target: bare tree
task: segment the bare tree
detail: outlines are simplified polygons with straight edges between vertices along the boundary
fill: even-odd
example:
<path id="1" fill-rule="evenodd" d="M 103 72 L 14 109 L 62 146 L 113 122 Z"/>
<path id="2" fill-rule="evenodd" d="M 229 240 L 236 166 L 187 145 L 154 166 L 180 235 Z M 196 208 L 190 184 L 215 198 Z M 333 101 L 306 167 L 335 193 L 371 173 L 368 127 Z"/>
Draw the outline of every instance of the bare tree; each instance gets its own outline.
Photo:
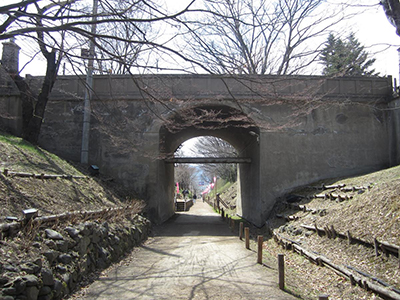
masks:
<path id="1" fill-rule="evenodd" d="M 127 1 L 115 0 L 99 0 L 99 9 L 97 14 L 93 15 L 91 8 L 87 6 L 87 1 L 81 0 L 50 1 L 42 0 L 26 0 L 15 3 L 0 5 L 0 41 L 15 37 L 20 37 L 26 40 L 34 41 L 46 61 L 46 74 L 41 89 L 37 95 L 24 83 L 22 78 L 17 74 L 14 78 L 22 93 L 29 96 L 25 97 L 26 103 L 23 137 L 33 143 L 37 143 L 48 99 L 54 85 L 62 59 L 68 61 L 73 71 L 80 71 L 82 65 L 80 49 L 90 40 L 94 43 L 99 51 L 99 60 L 117 63 L 116 71 L 123 73 L 130 70 L 140 51 L 146 46 L 148 51 L 159 49 L 179 55 L 179 52 L 149 40 L 144 30 L 149 24 L 174 20 L 181 14 L 185 13 L 193 3 L 189 3 L 188 7 L 177 13 L 170 15 L 160 8 L 151 0 L 131 0 Z M 89 29 L 92 24 L 96 24 L 100 28 L 99 33 Z M 121 52 L 115 47 L 123 45 Z M 117 29 L 110 31 L 110 25 Z M 135 15 L 136 10 L 141 13 Z"/>
<path id="2" fill-rule="evenodd" d="M 343 17 L 343 7 L 330 8 L 329 14 L 323 7 L 329 5 L 323 0 L 257 0 L 207 0 L 201 14 L 196 15 L 192 20 L 185 20 L 185 25 L 191 37 L 185 45 L 188 55 L 201 59 L 203 63 L 215 73 L 226 74 L 275 74 L 279 75 L 299 73 L 317 60 L 324 39 L 320 39 Z M 199 21 L 198 16 L 204 16 Z"/>
<path id="3" fill-rule="evenodd" d="M 178 182 L 179 184 L 180 189 L 184 190 L 188 190 L 194 187 L 195 187 L 196 168 L 192 166 L 185 164 L 180 164 L 176 165 L 174 170 L 175 182 Z"/>
<path id="4" fill-rule="evenodd" d="M 237 152 L 233 146 L 227 142 L 222 139 L 216 137 L 210 136 L 205 136 L 197 138 L 196 142 L 191 149 L 191 151 L 195 156 L 214 157 L 233 157 L 237 156 Z M 202 164 L 201 168 L 206 178 L 212 178 L 217 175 L 221 178 L 227 181 L 231 182 L 235 182 L 237 178 L 237 168 L 236 164 Z"/>

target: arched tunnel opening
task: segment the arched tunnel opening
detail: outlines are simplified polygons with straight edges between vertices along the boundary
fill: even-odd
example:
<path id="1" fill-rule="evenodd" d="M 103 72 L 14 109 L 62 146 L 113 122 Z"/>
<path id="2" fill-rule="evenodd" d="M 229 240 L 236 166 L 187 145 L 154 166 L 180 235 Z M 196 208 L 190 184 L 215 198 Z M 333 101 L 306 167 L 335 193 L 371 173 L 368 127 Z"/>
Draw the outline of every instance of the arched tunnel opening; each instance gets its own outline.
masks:
<path id="1" fill-rule="evenodd" d="M 238 185 L 236 211 L 238 215 L 251 221 L 253 212 L 260 197 L 259 192 L 259 172 L 260 168 L 259 129 L 251 119 L 238 109 L 227 106 L 210 105 L 187 108 L 175 112 L 160 129 L 160 157 L 158 167 L 158 203 L 152 209 L 159 223 L 165 221 L 175 213 L 175 205 L 174 201 L 176 185 L 174 178 L 174 164 L 181 163 L 175 155 L 176 151 L 182 143 L 192 138 L 204 136 L 211 136 L 219 138 L 232 145 L 237 152 L 238 176 Z M 224 160 L 224 157 L 214 157 L 214 159 Z M 208 161 L 203 159 L 202 164 Z M 192 160 L 185 163 L 193 163 Z"/>
<path id="2" fill-rule="evenodd" d="M 175 191 L 174 195 L 175 207 L 176 212 L 187 211 L 198 201 L 207 203 L 215 207 L 216 203 L 218 208 L 222 208 L 231 215 L 236 215 L 236 210 L 238 195 L 238 161 L 240 160 L 237 153 L 241 153 L 241 149 L 235 149 L 231 144 L 220 138 L 213 136 L 202 136 L 187 140 L 179 146 L 174 155 L 174 175 Z M 249 163 L 252 161 L 248 158 L 241 163 Z"/>

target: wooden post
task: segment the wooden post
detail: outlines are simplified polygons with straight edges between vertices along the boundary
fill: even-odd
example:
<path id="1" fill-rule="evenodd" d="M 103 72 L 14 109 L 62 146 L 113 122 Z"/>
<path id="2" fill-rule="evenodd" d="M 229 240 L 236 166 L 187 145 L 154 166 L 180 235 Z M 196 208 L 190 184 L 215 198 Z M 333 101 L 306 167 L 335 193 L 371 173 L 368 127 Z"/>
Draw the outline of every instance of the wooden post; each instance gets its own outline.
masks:
<path id="1" fill-rule="evenodd" d="M 348 243 L 349 245 L 352 244 L 352 238 L 349 230 L 347 231 Z"/>
<path id="2" fill-rule="evenodd" d="M 320 232 L 318 228 L 316 223 L 314 223 L 315 229 L 318 236 L 322 236 L 320 234 Z"/>
<path id="3" fill-rule="evenodd" d="M 379 244 L 376 238 L 374 238 L 374 246 L 375 254 L 378 258 L 379 254 Z"/>
<path id="4" fill-rule="evenodd" d="M 246 249 L 250 249 L 249 240 L 249 227 L 245 227 L 245 245 Z"/>
<path id="5" fill-rule="evenodd" d="M 336 239 L 337 235 L 335 228 L 334 230 L 334 225 L 331 225 L 331 230 L 332 238 L 335 239 Z"/>
<path id="6" fill-rule="evenodd" d="M 398 252 L 399 266 L 400 269 L 400 248 L 399 246 Z"/>
<path id="7" fill-rule="evenodd" d="M 3 171 L 4 175 L 4 176 L 8 176 L 8 169 L 4 169 L 4 173 Z"/>
<path id="8" fill-rule="evenodd" d="M 257 240 L 258 242 L 258 254 L 257 263 L 262 264 L 262 252 L 263 240 L 263 236 L 261 235 L 259 235 Z"/>
<path id="9" fill-rule="evenodd" d="M 328 300 L 329 299 L 329 295 L 322 294 L 320 295 L 319 296 L 318 300 Z"/>
<path id="10" fill-rule="evenodd" d="M 243 222 L 240 222 L 239 229 L 239 239 L 242 240 L 243 238 Z"/>
<path id="11" fill-rule="evenodd" d="M 279 288 L 282 290 L 284 290 L 285 283 L 284 280 L 284 255 L 282 254 L 278 254 L 278 268 L 279 284 Z"/>
<path id="12" fill-rule="evenodd" d="M 224 210 L 222 207 L 221 212 L 221 216 L 224 221 L 224 216 L 225 218 L 224 214 Z"/>

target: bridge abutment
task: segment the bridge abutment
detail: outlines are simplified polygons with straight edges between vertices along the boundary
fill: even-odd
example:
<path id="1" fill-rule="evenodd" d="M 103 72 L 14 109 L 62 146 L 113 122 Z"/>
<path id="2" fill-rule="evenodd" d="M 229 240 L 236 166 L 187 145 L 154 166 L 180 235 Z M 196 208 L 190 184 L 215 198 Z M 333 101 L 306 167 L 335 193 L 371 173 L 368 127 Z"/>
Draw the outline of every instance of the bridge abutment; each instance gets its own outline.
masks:
<path id="1" fill-rule="evenodd" d="M 204 135 L 218 136 L 233 145 L 242 157 L 251 157 L 251 164 L 244 164 L 239 167 L 239 194 L 238 213 L 258 226 L 263 225 L 277 199 L 294 188 L 320 180 L 328 180 L 333 177 L 354 175 L 381 169 L 400 162 L 398 119 L 397 102 L 392 102 L 393 107 L 389 107 L 392 91 L 391 78 L 327 78 L 315 76 L 250 76 L 244 77 L 197 75 L 117 76 L 95 76 L 89 151 L 89 163 L 98 165 L 101 172 L 123 184 L 127 190 L 147 200 L 149 214 L 158 222 L 163 222 L 174 213 L 173 193 L 174 189 L 173 166 L 162 160 L 172 154 L 180 144 L 189 138 Z M 79 161 L 80 156 L 83 109 L 84 81 L 77 77 L 59 76 L 47 107 L 40 139 L 41 146 L 67 159 Z M 0 107 L 18 119 L 20 113 L 18 101 L 7 107 L 7 101 L 18 95 L 1 88 Z M 28 82 L 33 86 L 39 86 L 40 78 L 31 77 Z"/>

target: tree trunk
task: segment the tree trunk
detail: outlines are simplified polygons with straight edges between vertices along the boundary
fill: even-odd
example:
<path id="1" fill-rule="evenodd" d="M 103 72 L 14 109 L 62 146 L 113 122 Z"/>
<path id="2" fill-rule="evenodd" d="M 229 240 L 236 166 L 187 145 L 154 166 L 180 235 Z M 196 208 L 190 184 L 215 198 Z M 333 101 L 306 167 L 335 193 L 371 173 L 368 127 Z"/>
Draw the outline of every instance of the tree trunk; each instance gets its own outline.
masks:
<path id="1" fill-rule="evenodd" d="M 21 96 L 22 106 L 22 135 L 24 136 L 26 132 L 33 114 L 35 97 L 34 96 L 29 86 L 22 76 L 16 75 L 17 76 L 12 76 L 13 79 L 20 92 Z"/>
<path id="2" fill-rule="evenodd" d="M 28 141 L 33 144 L 37 144 L 38 142 L 40 132 L 48 99 L 55 82 L 58 70 L 56 60 L 56 55 L 55 51 L 46 53 L 47 66 L 45 78 L 42 84 L 41 90 L 38 96 L 36 104 L 28 126 L 24 132 L 23 137 Z"/>
<path id="3" fill-rule="evenodd" d="M 400 4 L 399 0 L 383 0 L 379 3 L 384 6 L 383 7 L 386 15 L 389 20 L 396 29 L 396 33 L 399 37 L 400 35 Z"/>

